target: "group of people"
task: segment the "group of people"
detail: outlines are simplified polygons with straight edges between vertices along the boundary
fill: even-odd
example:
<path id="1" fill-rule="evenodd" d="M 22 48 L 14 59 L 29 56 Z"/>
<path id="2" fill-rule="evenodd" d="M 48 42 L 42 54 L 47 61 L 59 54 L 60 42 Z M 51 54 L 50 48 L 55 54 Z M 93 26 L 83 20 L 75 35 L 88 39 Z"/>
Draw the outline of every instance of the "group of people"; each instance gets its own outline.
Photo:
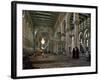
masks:
<path id="1" fill-rule="evenodd" d="M 79 51 L 78 47 L 74 47 L 76 48 L 73 48 L 72 54 L 72 58 L 75 59 L 79 59 Z"/>

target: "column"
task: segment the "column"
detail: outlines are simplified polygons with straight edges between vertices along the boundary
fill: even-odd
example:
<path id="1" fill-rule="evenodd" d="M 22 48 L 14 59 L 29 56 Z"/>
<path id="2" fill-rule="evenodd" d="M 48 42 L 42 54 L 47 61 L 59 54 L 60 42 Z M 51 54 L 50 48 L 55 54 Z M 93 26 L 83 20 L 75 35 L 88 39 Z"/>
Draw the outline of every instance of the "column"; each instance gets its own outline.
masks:
<path id="1" fill-rule="evenodd" d="M 79 42 L 78 33 L 79 21 L 79 14 L 77 13 L 73 13 L 73 18 L 74 28 L 75 40 L 75 46 L 79 47 Z"/>
<path id="2" fill-rule="evenodd" d="M 61 38 L 60 41 L 60 53 L 62 50 L 62 43 L 61 45 L 62 39 L 62 35 L 61 37 L 62 31 L 62 24 L 60 22 L 60 27 L 61 31 L 60 38 Z"/>
<path id="3" fill-rule="evenodd" d="M 56 41 L 54 39 L 54 54 L 56 51 Z"/>
<path id="4" fill-rule="evenodd" d="M 58 53 L 58 42 L 57 40 L 56 49 L 57 47 L 56 53 Z"/>
<path id="5" fill-rule="evenodd" d="M 75 49 L 75 38 L 76 37 L 72 36 L 72 50 L 70 51 L 72 51 L 74 47 Z"/>
<path id="6" fill-rule="evenodd" d="M 70 13 L 66 13 L 65 20 L 66 25 L 65 28 L 66 29 L 65 36 L 65 41 L 66 45 L 65 43 L 65 48 L 67 56 L 71 55 L 69 53 L 69 48 L 68 47 L 70 43 L 69 42 L 69 33 L 68 28 L 70 24 L 69 21 L 69 17 L 68 17 Z"/>

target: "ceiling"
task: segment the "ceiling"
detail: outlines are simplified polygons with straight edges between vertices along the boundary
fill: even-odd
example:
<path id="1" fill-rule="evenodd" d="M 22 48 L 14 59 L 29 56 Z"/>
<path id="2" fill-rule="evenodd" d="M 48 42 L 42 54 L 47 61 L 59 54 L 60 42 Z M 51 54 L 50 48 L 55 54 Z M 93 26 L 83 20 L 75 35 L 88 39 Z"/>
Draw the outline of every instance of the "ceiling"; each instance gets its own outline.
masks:
<path id="1" fill-rule="evenodd" d="M 33 24 L 33 26 L 38 27 L 42 27 L 40 26 L 45 27 L 51 27 L 53 29 L 58 17 L 60 12 L 56 12 L 42 11 L 28 11 L 29 15 L 30 14 Z M 80 23 L 83 22 L 86 18 L 91 16 L 91 14 L 87 13 L 79 13 L 79 19 Z M 74 26 L 73 25 L 73 13 L 69 13 L 71 14 L 70 21 L 70 25 Z"/>
<path id="2" fill-rule="evenodd" d="M 86 19 L 91 16 L 89 13 L 79 13 L 79 19 L 80 23 L 84 21 Z M 73 14 L 71 13 L 72 14 L 70 20 L 72 24 L 73 22 Z"/>
<path id="3" fill-rule="evenodd" d="M 55 24 L 58 16 L 59 14 L 59 12 L 54 12 L 40 11 L 29 11 L 29 13 L 31 16 L 33 24 L 34 25 L 37 27 L 37 26 L 41 26 L 54 27 Z"/>

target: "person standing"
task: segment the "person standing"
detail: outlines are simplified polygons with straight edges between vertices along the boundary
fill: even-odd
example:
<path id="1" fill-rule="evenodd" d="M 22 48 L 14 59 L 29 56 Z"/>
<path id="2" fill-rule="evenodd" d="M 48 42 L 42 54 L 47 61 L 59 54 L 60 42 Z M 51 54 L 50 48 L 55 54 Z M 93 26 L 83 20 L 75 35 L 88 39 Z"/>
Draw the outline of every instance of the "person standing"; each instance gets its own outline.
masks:
<path id="1" fill-rule="evenodd" d="M 75 58 L 78 59 L 79 59 L 79 51 L 78 47 L 75 47 Z"/>
<path id="2" fill-rule="evenodd" d="M 73 48 L 72 54 L 72 58 L 75 59 L 75 48 Z"/>

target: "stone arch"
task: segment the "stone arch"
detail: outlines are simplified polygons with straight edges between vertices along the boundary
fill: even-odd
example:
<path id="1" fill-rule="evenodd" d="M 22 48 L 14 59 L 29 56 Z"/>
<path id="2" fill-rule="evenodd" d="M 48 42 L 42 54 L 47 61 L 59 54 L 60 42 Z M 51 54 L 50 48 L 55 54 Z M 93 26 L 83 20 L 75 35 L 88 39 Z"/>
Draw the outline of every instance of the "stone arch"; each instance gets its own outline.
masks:
<path id="1" fill-rule="evenodd" d="M 50 42 L 51 39 L 52 41 L 52 35 L 53 33 L 51 28 L 47 26 L 41 26 L 39 27 L 35 27 L 34 32 L 34 41 L 35 47 L 34 45 L 34 50 L 36 50 L 41 48 L 41 42 L 42 38 L 44 38 L 46 42 L 45 44 L 47 47 L 49 43 L 50 45 L 49 41 Z"/>
<path id="2" fill-rule="evenodd" d="M 82 36 L 83 38 L 83 33 L 81 31 L 79 34 L 79 42 L 81 38 Z"/>
<path id="3" fill-rule="evenodd" d="M 86 39 L 86 37 L 85 37 L 88 32 L 88 30 L 87 28 L 84 32 L 84 39 Z"/>
<path id="4" fill-rule="evenodd" d="M 88 33 L 89 35 L 89 30 L 87 28 L 84 32 L 84 43 L 86 50 L 88 50 L 89 44 L 89 37 Z"/>

